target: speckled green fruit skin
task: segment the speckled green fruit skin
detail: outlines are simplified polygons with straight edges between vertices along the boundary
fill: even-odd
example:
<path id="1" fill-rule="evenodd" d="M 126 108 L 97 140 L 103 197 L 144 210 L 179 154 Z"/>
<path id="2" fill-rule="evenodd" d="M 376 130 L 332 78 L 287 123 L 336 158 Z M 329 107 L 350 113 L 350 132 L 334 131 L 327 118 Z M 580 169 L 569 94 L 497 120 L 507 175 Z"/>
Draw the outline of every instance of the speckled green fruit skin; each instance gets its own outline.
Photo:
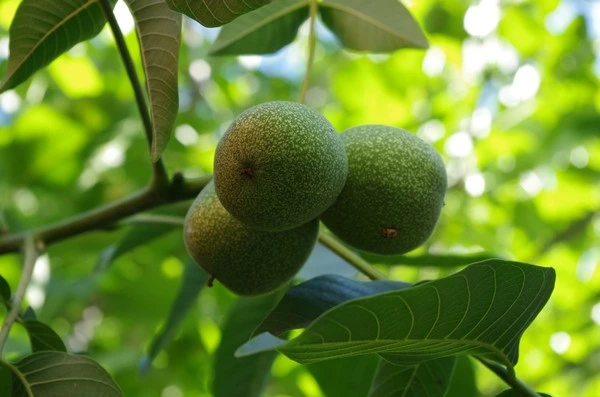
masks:
<path id="1" fill-rule="evenodd" d="M 220 203 L 212 181 L 202 191 L 190 207 L 184 223 L 184 240 L 191 257 L 212 276 L 230 290 L 239 295 L 250 296 L 268 293 L 284 285 L 298 272 L 309 256 L 316 242 L 319 226 L 318 218 L 296 228 L 281 232 L 267 232 L 257 231 L 249 228 L 231 216 Z"/>
<path id="2" fill-rule="evenodd" d="M 441 212 L 447 187 L 447 177 L 444 164 L 440 156 L 433 147 L 410 132 L 394 127 L 378 125 L 365 125 L 349 129 L 341 135 L 346 147 L 349 165 L 349 171 L 345 187 L 332 207 L 321 216 L 323 223 L 336 235 L 346 243 L 360 250 L 383 255 L 402 254 L 412 250 L 426 241 L 432 234 Z"/>
<path id="3" fill-rule="evenodd" d="M 265 103 L 250 108 L 237 117 L 220 141 L 216 150 L 214 166 L 214 177 L 217 194 L 224 207 L 236 218 L 252 228 L 268 231 L 281 231 L 296 227 L 316 218 L 333 203 L 343 188 L 347 173 L 347 159 L 342 140 L 327 119 L 315 110 L 297 103 L 277 101 Z"/>

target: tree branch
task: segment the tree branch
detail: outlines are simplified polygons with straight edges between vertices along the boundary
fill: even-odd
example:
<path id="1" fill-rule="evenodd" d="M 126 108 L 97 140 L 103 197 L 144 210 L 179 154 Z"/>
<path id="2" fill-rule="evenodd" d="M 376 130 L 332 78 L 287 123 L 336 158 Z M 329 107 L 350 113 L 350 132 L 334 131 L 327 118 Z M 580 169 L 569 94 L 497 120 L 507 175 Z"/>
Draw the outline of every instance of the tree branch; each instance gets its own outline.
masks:
<path id="1" fill-rule="evenodd" d="M 309 17 L 309 25 L 308 48 L 308 55 L 306 67 L 305 74 L 301 89 L 299 102 L 304 104 L 306 99 L 306 94 L 308 90 L 310 83 L 310 79 L 312 70 L 312 66 L 314 62 L 314 58 L 316 46 L 316 34 L 315 29 L 318 7 L 317 0 L 310 0 Z"/>
<path id="2" fill-rule="evenodd" d="M 123 62 L 133 90 L 138 109 L 143 125 L 150 151 L 152 150 L 153 132 L 153 126 L 142 86 L 140 82 L 136 71 L 135 66 L 127 46 L 122 32 L 112 10 L 109 0 L 101 0 L 100 4 L 113 34 L 115 41 Z M 158 185 L 165 185 L 168 181 L 168 174 L 161 158 L 153 164 L 153 184 Z"/>
<path id="3" fill-rule="evenodd" d="M 0 237 L 0 254 L 18 251 L 23 244 L 27 236 L 32 235 L 48 244 L 66 239 L 86 232 L 105 228 L 127 217 L 162 205 L 195 198 L 207 183 L 211 180 L 212 176 L 207 176 L 195 179 L 186 180 L 179 174 L 175 174 L 172 180 L 164 187 L 152 185 L 142 190 L 120 200 L 110 204 L 40 228 L 12 234 L 8 234 Z"/>
<path id="4" fill-rule="evenodd" d="M 520 395 L 524 397 L 542 397 L 536 391 L 532 389 L 526 384 L 520 380 L 515 376 L 514 371 L 510 371 L 501 365 L 497 363 L 475 356 L 472 356 L 475 358 L 499 377 L 516 392 Z"/>

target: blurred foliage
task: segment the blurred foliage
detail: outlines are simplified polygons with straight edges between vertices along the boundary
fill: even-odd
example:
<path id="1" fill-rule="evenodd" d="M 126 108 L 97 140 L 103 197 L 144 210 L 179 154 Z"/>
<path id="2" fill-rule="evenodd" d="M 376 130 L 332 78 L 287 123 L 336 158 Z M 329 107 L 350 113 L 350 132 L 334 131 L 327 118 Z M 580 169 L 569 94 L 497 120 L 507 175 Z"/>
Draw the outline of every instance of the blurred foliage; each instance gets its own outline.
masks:
<path id="1" fill-rule="evenodd" d="M 308 104 L 322 111 L 340 131 L 359 124 L 382 123 L 409 129 L 435 145 L 447 163 L 450 185 L 440 223 L 428 244 L 410 255 L 457 255 L 482 253 L 556 268 L 557 286 L 548 306 L 524 335 L 517 372 L 531 387 L 559 396 L 596 396 L 600 394 L 600 269 L 600 11 L 599 2 L 570 0 L 506 1 L 424 0 L 409 2 L 409 7 L 425 30 L 432 46 L 426 51 L 407 50 L 390 55 L 366 55 L 343 51 L 330 33 L 320 26 L 313 84 L 307 95 Z M 149 157 L 130 86 L 107 28 L 98 37 L 78 45 L 17 89 L 0 95 L 0 224 L 17 231 L 55 221 L 111 201 L 143 186 L 150 176 Z M 127 396 L 209 396 L 213 374 L 211 364 L 233 296 L 221 287 L 204 289 L 173 342 L 158 355 L 148 376 L 141 378 L 138 367 L 176 295 L 186 256 L 178 228 L 121 257 L 99 278 L 93 272 L 101 252 L 127 233 L 119 230 L 90 233 L 51 246 L 37 268 L 26 301 L 63 338 L 70 352 L 88 352 L 113 375 Z M 304 66 L 306 35 L 275 55 L 263 57 L 215 58 L 206 55 L 217 32 L 185 19 L 180 66 L 180 109 L 175 134 L 164 155 L 170 171 L 180 170 L 190 176 L 211 173 L 215 145 L 233 117 L 251 105 L 270 100 L 296 100 Z M 304 368 L 283 357 L 276 358 L 265 396 L 323 396 L 311 368 Z M 411 282 L 438 277 L 452 270 L 433 267 L 381 266 L 395 279 Z M 7 30 L 19 0 L 1 0 L 0 5 L 0 74 L 6 70 Z M 474 364 L 480 396 L 495 396 L 507 387 L 479 364 Z M 14 289 L 19 279 L 20 256 L 0 256 L 0 271 Z M 120 2 L 116 8 L 138 66 L 140 58 L 130 20 Z M 10 359 L 27 352 L 27 336 L 16 329 L 7 348 Z"/>

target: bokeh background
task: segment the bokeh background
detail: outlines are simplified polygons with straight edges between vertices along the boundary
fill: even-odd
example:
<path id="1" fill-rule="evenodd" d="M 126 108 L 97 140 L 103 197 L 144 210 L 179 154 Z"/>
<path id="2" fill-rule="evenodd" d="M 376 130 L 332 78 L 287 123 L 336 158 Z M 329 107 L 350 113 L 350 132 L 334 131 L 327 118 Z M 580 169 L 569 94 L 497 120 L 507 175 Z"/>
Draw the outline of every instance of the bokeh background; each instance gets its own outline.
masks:
<path id="1" fill-rule="evenodd" d="M 319 25 L 316 63 L 307 102 L 324 113 L 339 131 L 361 124 L 380 123 L 406 128 L 435 145 L 447 164 L 450 185 L 441 221 L 429 243 L 410 255 L 490 255 L 556 268 L 557 284 L 550 302 L 523 337 L 517 374 L 534 388 L 558 396 L 600 396 L 600 64 L 600 1 L 594 0 L 415 0 L 405 2 L 425 31 L 432 45 L 427 51 L 405 50 L 387 56 L 345 52 L 327 30 Z M 144 186 L 150 175 L 149 159 L 132 92 L 108 29 L 94 39 L 71 50 L 19 88 L 0 95 L 0 221 L 14 231 L 59 220 L 114 200 Z M 120 230 L 90 233 L 53 245 L 39 261 L 26 300 L 63 338 L 72 352 L 87 352 L 108 369 L 129 396 L 191 397 L 210 396 L 213 355 L 220 341 L 220 328 L 235 297 L 219 287 L 203 291 L 173 342 L 158 356 L 147 377 L 139 376 L 140 362 L 168 312 L 187 258 L 178 228 L 122 256 L 100 274 L 93 273 L 101 255 L 126 233 Z M 164 157 L 171 171 L 179 170 L 190 176 L 211 173 L 215 144 L 233 118 L 245 108 L 268 100 L 296 100 L 306 64 L 306 26 L 294 43 L 275 55 L 219 58 L 207 56 L 207 49 L 218 33 L 186 19 L 180 69 L 180 113 L 174 135 Z M 265 396 L 323 396 L 325 392 L 308 369 L 278 356 Z M 413 281 L 442 276 L 456 269 L 402 265 L 380 267 L 397 280 Z M 354 271 L 320 247 L 301 276 L 332 272 L 352 275 Z M 9 26 L 19 0 L 0 0 L 0 76 L 6 68 Z M 483 367 L 473 364 L 480 396 L 491 396 L 506 387 Z M 139 65 L 132 18 L 121 1 L 115 11 Z M 16 287 L 21 265 L 19 255 L 0 256 L 0 272 Z M 28 351 L 26 334 L 17 327 L 9 347 L 11 358 Z"/>

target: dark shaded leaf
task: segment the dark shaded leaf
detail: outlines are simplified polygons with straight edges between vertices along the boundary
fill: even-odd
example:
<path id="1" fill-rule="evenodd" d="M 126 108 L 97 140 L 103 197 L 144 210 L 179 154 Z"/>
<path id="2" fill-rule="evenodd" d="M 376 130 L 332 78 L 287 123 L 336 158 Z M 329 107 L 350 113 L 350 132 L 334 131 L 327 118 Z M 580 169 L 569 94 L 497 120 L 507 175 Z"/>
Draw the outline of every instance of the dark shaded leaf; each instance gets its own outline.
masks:
<path id="1" fill-rule="evenodd" d="M 474 368 L 472 360 L 467 356 L 459 356 L 457 359 L 451 381 L 445 397 L 479 396 L 479 392 L 477 388 Z"/>
<path id="2" fill-rule="evenodd" d="M 26 381 L 27 385 L 22 384 L 17 376 L 13 376 L 13 397 L 29 396 L 27 389 L 31 390 L 33 396 L 38 397 L 52 396 L 69 397 L 122 397 L 123 393 L 108 373 L 98 363 L 87 357 L 58 352 L 38 352 L 28 356 L 13 365 Z"/>
<path id="3" fill-rule="evenodd" d="M 151 344 L 147 355 L 142 361 L 140 369 L 142 373 L 146 373 L 154 359 L 163 348 L 170 342 L 177 332 L 190 309 L 193 307 L 200 292 L 205 285 L 208 279 L 207 273 L 199 266 L 190 260 L 186 265 L 181 280 L 180 288 L 172 305 L 166 321 L 159 332 L 154 338 Z"/>
<path id="4" fill-rule="evenodd" d="M 255 331 L 254 335 L 265 332 L 269 332 L 275 335 L 279 335 L 289 330 L 306 327 L 319 316 L 326 311 L 348 300 L 409 287 L 411 284 L 392 281 L 374 281 L 362 282 L 335 275 L 325 275 L 307 281 L 289 289 L 283 298 Z"/>
<path id="5" fill-rule="evenodd" d="M 11 291 L 10 286 L 6 280 L 0 274 L 0 299 L 4 302 L 10 302 L 11 296 Z"/>
<path id="6" fill-rule="evenodd" d="M 428 42 L 419 26 L 405 6 L 396 0 L 325 0 L 320 5 L 320 11 L 324 23 L 340 40 L 344 47 L 358 51 L 381 52 L 391 52 L 403 48 L 428 48 Z"/>
<path id="7" fill-rule="evenodd" d="M 214 397 L 259 397 L 269 374 L 276 352 L 271 351 L 250 357 L 239 358 L 234 357 L 234 353 L 239 346 L 248 341 L 253 330 L 281 297 L 281 292 L 254 298 L 239 298 L 230 311 L 222 329 L 221 342 L 215 354 L 214 367 L 214 379 L 212 387 Z"/>
<path id="8" fill-rule="evenodd" d="M 240 16 L 271 2 L 273 0 L 165 0 L 170 8 L 187 16 L 197 21 L 201 24 L 207 27 L 217 27 L 228 23 Z"/>
<path id="9" fill-rule="evenodd" d="M 379 356 L 373 354 L 346 358 L 329 360 L 311 364 L 306 366 L 317 382 L 320 388 L 325 396 L 367 396 L 370 388 L 371 382 L 375 373 L 379 359 Z"/>
<path id="10" fill-rule="evenodd" d="M 96 268 L 96 272 L 101 272 L 106 270 L 116 259 L 140 246 L 141 246 L 174 230 L 183 227 L 175 222 L 163 222 L 155 221 L 154 217 L 149 214 L 148 218 L 139 218 L 149 220 L 145 221 L 136 222 L 126 233 L 119 242 L 103 250 L 100 255 Z"/>
<path id="11" fill-rule="evenodd" d="M 266 54 L 275 52 L 293 41 L 302 23 L 307 19 L 309 0 L 279 0 L 244 15 L 222 28 L 210 51 L 212 55 Z"/>
<path id="12" fill-rule="evenodd" d="M 97 0 L 23 0 L 17 10 L 9 31 L 9 57 L 7 71 L 0 86 L 0 92 L 13 88 L 26 80 L 38 70 L 44 67 L 76 44 L 96 36 L 102 29 L 105 23 L 105 17 Z"/>
<path id="13" fill-rule="evenodd" d="M 0 359 L 0 390 L 4 393 L 3 396 L 12 396 L 12 373 L 10 369 Z"/>
<path id="14" fill-rule="evenodd" d="M 454 275 L 405 289 L 352 300 L 335 307 L 319 317 L 299 336 L 284 344 L 272 335 L 267 339 L 262 333 L 260 343 L 250 342 L 239 349 L 238 354 L 242 356 L 275 348 L 297 362 L 310 363 L 337 357 L 344 357 L 378 352 L 387 360 L 396 364 L 411 365 L 432 359 L 457 355 L 474 354 L 511 366 L 517 362 L 520 337 L 546 303 L 554 288 L 555 274 L 553 269 L 513 262 L 491 260 L 472 265 Z"/>
<path id="15" fill-rule="evenodd" d="M 150 105 L 153 130 L 153 136 L 151 153 L 153 161 L 157 161 L 166 147 L 171 135 L 174 123 L 178 113 L 179 104 L 178 89 L 178 68 L 182 15 L 168 8 L 164 0 L 126 0 L 136 23 L 136 29 L 140 45 Z"/>
<path id="16" fill-rule="evenodd" d="M 456 359 L 456 357 L 446 357 L 432 360 L 411 366 L 397 366 L 381 358 L 369 393 L 369 397 L 384 397 L 398 395 L 409 397 L 432 396 L 444 396 L 451 379 Z"/>
<path id="17" fill-rule="evenodd" d="M 62 340 L 50 327 L 43 323 L 35 320 L 29 320 L 22 323 L 28 334 L 33 352 L 46 351 L 55 351 L 66 352 L 66 348 Z"/>

